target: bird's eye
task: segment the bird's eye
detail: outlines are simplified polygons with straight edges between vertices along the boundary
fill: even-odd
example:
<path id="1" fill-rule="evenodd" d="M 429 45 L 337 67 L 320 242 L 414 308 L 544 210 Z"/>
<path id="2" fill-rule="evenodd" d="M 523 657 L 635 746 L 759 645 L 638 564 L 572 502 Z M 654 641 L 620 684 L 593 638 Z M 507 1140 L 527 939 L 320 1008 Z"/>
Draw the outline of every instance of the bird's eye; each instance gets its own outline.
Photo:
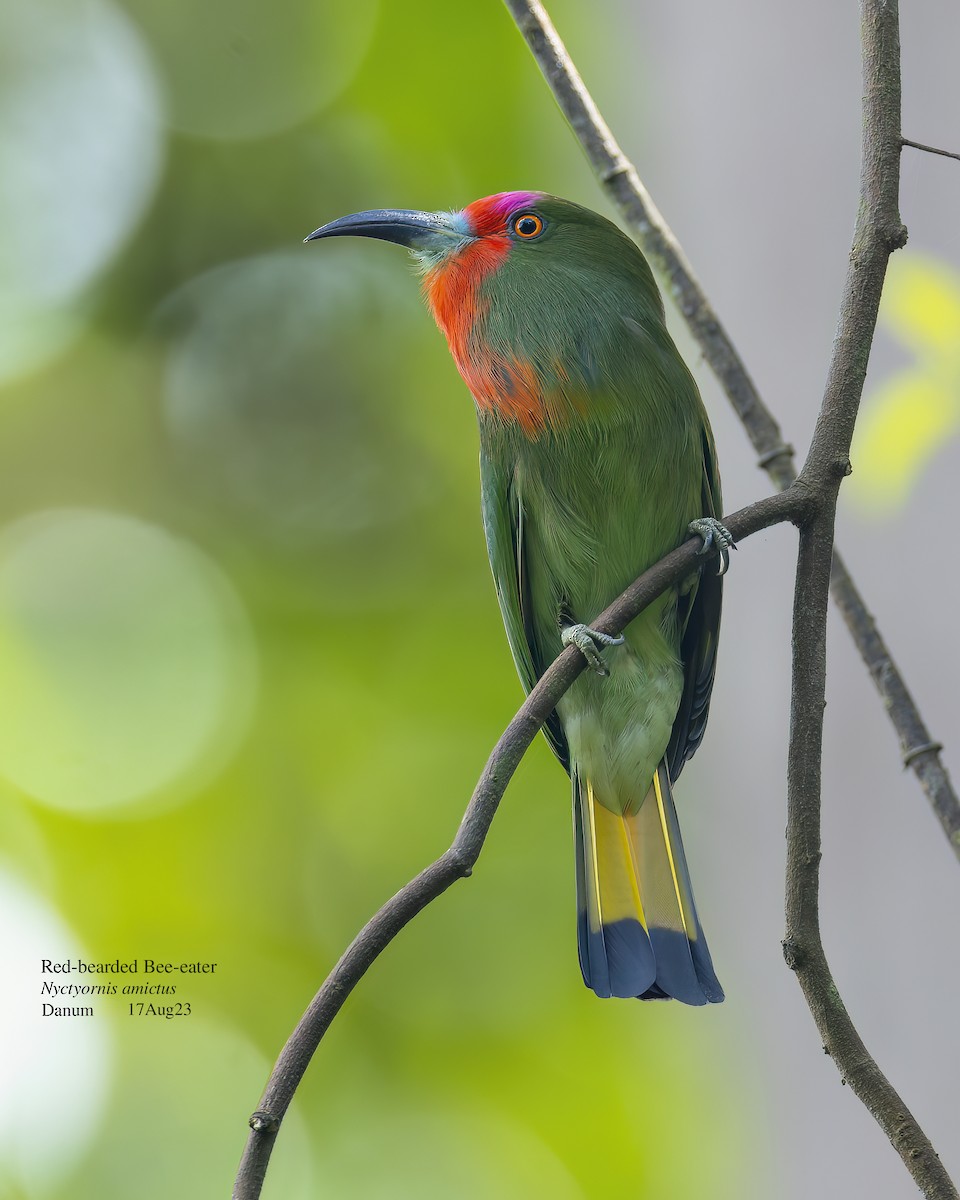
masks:
<path id="1" fill-rule="evenodd" d="M 544 222 L 536 213 L 526 212 L 515 217 L 512 222 L 512 229 L 518 237 L 528 240 L 535 238 L 543 231 Z"/>

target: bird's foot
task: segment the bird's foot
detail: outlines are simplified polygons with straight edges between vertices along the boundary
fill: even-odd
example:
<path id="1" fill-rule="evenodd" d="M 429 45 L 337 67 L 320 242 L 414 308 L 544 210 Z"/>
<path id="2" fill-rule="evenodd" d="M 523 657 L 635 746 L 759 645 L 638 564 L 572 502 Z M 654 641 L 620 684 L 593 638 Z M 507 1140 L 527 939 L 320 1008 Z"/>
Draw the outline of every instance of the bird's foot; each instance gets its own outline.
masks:
<path id="1" fill-rule="evenodd" d="M 599 651 L 605 647 L 624 644 L 625 639 L 623 635 L 615 637 L 593 629 L 581 623 L 561 627 L 561 641 L 564 646 L 575 645 L 582 653 L 591 669 L 601 676 L 608 676 L 610 672 Z"/>
<path id="2" fill-rule="evenodd" d="M 717 553 L 719 557 L 718 575 L 725 574 L 729 566 L 730 557 L 729 550 L 738 548 L 731 533 L 718 519 L 711 517 L 702 517 L 689 523 L 688 532 L 702 538 L 703 545 L 699 552 L 702 557 Z"/>

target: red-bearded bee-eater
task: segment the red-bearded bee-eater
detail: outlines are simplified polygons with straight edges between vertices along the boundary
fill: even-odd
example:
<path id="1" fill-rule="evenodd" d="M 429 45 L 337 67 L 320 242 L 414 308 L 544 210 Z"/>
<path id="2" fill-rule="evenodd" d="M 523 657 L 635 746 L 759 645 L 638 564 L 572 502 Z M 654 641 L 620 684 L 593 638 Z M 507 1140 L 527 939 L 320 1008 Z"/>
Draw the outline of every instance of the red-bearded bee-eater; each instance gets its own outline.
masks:
<path id="1" fill-rule="evenodd" d="M 567 643 L 579 646 L 590 666 L 561 699 L 544 729 L 549 743 L 572 779 L 577 868 L 579 958 L 584 981 L 600 997 L 677 998 L 694 1005 L 723 1000 L 695 907 L 671 786 L 703 737 L 714 673 L 721 602 L 721 580 L 732 539 L 717 519 L 722 510 L 713 439 L 696 385 L 666 329 L 662 301 L 647 262 L 635 244 L 607 219 L 576 204 L 538 192 L 511 192 L 480 199 L 459 212 L 366 211 L 325 224 L 306 240 L 356 234 L 410 247 L 422 267 L 428 303 L 476 404 L 479 420 L 483 523 L 503 619 L 517 669 L 527 691 Z M 613 639 L 585 625 L 635 578 L 685 539 L 689 531 L 701 534 L 704 552 L 719 554 L 720 566 L 663 595 Z"/>

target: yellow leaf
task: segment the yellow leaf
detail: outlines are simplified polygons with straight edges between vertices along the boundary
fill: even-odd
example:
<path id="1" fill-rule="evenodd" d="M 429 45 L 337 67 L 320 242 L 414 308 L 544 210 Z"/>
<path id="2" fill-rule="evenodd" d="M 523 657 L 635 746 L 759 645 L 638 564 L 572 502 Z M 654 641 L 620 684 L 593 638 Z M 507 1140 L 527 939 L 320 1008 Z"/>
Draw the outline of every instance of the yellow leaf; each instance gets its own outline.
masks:
<path id="1" fill-rule="evenodd" d="M 847 494 L 860 508 L 879 515 L 902 506 L 931 457 L 960 427 L 960 380 L 915 370 L 896 375 L 876 392 L 862 415 L 855 438 L 852 456 L 854 471 Z"/>
<path id="2" fill-rule="evenodd" d="M 880 313 L 884 326 L 921 356 L 948 354 L 955 357 L 960 349 L 960 274 L 934 260 L 921 256 L 904 254 L 891 260 L 884 289 Z"/>

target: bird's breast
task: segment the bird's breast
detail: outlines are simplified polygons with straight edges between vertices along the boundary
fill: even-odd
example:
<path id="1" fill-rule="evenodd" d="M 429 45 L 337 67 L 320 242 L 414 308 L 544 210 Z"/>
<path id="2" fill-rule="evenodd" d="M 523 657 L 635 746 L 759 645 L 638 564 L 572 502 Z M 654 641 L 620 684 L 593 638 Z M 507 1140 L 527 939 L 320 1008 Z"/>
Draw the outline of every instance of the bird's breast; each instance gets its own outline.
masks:
<path id="1" fill-rule="evenodd" d="M 577 620 L 589 620 L 616 597 L 638 574 L 682 541 L 688 522 L 700 514 L 702 473 L 697 440 L 679 421 L 670 428 L 655 428 L 638 413 L 632 419 L 618 423 L 578 421 L 559 434 L 551 431 L 536 441 L 514 438 L 516 491 L 524 517 L 524 539 L 529 571 L 537 577 L 544 591 L 561 592 L 577 607 Z"/>

